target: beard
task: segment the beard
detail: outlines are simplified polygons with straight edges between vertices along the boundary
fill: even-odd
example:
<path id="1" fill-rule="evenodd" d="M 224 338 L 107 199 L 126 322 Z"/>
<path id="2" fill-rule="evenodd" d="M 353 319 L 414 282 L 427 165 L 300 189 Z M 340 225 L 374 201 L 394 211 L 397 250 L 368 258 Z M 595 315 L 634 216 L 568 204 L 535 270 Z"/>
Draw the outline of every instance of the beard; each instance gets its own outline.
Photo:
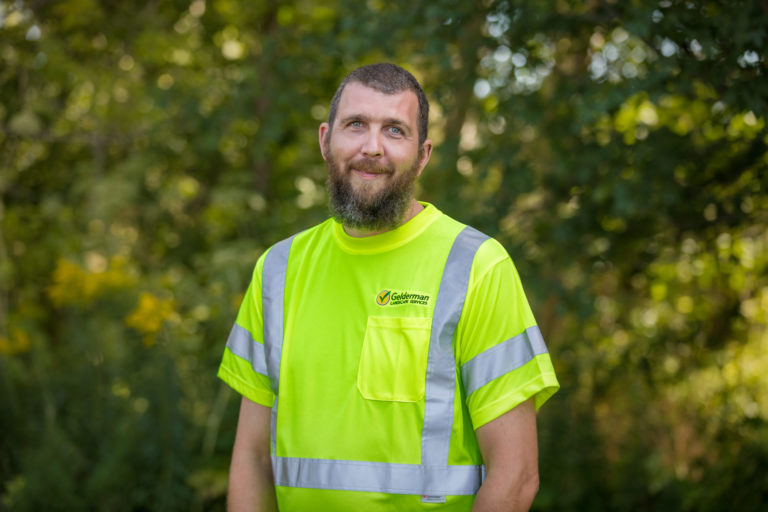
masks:
<path id="1" fill-rule="evenodd" d="M 384 166 L 372 158 L 363 158 L 352 161 L 344 170 L 334 158 L 330 149 L 330 144 L 326 140 L 325 153 L 329 175 L 327 187 L 329 193 L 331 213 L 337 221 L 350 228 L 377 231 L 389 230 L 399 226 L 413 198 L 414 186 L 418 173 L 421 151 L 410 168 L 397 175 L 393 166 Z M 386 174 L 388 182 L 377 191 L 377 183 L 359 183 L 356 190 L 352 183 L 351 168 L 366 172 Z"/>

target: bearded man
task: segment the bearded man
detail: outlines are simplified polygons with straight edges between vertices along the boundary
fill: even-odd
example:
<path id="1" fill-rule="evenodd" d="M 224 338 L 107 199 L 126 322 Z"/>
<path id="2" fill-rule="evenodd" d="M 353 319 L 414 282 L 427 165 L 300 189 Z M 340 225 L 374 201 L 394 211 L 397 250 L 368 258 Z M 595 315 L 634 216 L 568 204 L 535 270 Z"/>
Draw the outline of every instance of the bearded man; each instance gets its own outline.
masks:
<path id="1" fill-rule="evenodd" d="M 498 242 L 440 212 L 435 206 L 414 199 L 414 184 L 429 160 L 433 145 L 427 137 L 429 103 L 416 78 L 399 66 L 383 63 L 358 68 L 343 80 L 332 100 L 328 122 L 319 126 L 320 149 L 329 171 L 328 188 L 333 218 L 273 245 L 258 261 L 223 355 L 218 375 L 242 396 L 229 480 L 228 509 L 297 511 L 528 510 L 538 489 L 538 460 L 535 412 L 559 387 L 549 355 L 509 255 Z"/>

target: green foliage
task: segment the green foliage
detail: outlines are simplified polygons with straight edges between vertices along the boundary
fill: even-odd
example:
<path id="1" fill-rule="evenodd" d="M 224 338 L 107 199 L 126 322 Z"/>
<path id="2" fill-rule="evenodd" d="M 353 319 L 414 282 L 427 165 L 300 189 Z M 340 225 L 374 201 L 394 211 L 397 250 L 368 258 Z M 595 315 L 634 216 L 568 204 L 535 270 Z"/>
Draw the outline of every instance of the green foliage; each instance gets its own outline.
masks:
<path id="1" fill-rule="evenodd" d="M 238 0 L 130 2 L 4 0 L 0 7 L 0 411 L 0 508 L 12 510 L 222 510 L 238 401 L 214 376 L 223 345 L 256 257 L 273 242 L 325 218 L 325 170 L 317 146 L 317 129 L 339 80 L 357 65 L 386 59 L 415 71 L 433 103 L 430 135 L 437 147 L 420 184 L 420 197 L 501 240 L 518 264 L 564 389 L 539 413 L 542 485 L 535 510 L 759 510 L 768 499 L 768 388 L 763 377 L 768 367 L 768 184 L 766 48 L 768 13 L 764 2 L 665 1 L 405 1 L 249 2 Z"/>

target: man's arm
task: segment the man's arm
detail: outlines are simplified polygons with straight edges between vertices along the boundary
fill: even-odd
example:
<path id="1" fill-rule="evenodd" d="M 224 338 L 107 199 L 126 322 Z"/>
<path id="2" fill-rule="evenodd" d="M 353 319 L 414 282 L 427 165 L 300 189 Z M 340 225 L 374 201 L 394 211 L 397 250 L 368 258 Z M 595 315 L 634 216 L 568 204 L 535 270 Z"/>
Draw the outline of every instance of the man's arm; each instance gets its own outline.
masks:
<path id="1" fill-rule="evenodd" d="M 509 512 L 528 511 L 538 490 L 538 455 L 535 410 L 532 398 L 477 429 L 476 433 L 480 449 L 486 466 L 487 476 L 478 493 L 473 508 L 473 512 Z"/>
<path id="2" fill-rule="evenodd" d="M 229 475 L 228 508 L 229 512 L 252 511 L 277 511 L 276 501 L 270 455 L 270 409 L 243 397 L 241 404 Z"/>

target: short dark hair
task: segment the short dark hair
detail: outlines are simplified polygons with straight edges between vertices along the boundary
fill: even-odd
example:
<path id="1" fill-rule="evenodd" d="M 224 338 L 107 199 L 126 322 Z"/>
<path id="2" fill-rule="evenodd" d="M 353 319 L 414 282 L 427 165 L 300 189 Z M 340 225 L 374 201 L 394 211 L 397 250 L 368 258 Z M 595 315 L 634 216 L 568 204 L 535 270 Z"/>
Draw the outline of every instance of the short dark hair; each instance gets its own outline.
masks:
<path id="1" fill-rule="evenodd" d="M 428 131 L 429 104 L 425 94 L 415 77 L 410 73 L 401 67 L 390 63 L 377 63 L 360 67 L 354 70 L 341 82 L 332 99 L 328 118 L 329 128 L 329 136 L 332 129 L 341 96 L 346 85 L 355 82 L 374 89 L 385 94 L 394 94 L 405 91 L 413 91 L 418 98 L 418 137 L 420 146 L 426 139 Z"/>

